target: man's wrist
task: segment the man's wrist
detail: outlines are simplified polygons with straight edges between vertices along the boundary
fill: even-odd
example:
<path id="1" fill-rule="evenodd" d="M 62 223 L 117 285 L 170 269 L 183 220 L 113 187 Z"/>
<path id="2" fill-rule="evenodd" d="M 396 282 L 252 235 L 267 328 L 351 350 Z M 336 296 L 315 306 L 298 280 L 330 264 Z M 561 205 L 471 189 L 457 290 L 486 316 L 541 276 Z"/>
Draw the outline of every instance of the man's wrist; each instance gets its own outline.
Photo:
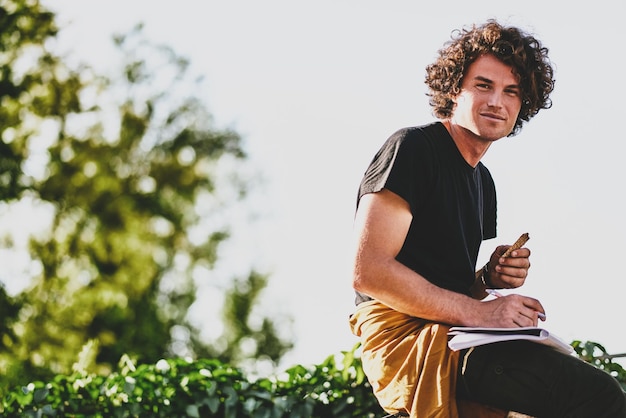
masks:
<path id="1" fill-rule="evenodd" d="M 489 278 L 490 269 L 489 268 L 489 262 L 487 262 L 483 267 L 481 270 L 481 274 L 480 276 L 481 282 L 485 288 L 485 289 L 492 288 L 493 288 L 493 286 Z"/>

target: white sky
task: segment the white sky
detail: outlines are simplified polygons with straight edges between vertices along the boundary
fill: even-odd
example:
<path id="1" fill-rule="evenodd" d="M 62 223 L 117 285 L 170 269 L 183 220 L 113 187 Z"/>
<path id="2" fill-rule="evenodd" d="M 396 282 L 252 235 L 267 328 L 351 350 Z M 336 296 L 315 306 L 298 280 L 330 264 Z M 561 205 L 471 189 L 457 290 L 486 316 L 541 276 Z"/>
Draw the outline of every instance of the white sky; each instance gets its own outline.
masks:
<path id="1" fill-rule="evenodd" d="M 260 170 L 267 181 L 254 209 L 266 215 L 252 224 L 240 224 L 223 254 L 220 270 L 242 274 L 252 266 L 272 272 L 263 302 L 268 313 L 293 315 L 296 347 L 284 360 L 285 365 L 320 363 L 326 356 L 350 349 L 357 341 L 346 324 L 354 303 L 349 274 L 351 227 L 356 191 L 364 168 L 383 141 L 398 128 L 432 122 L 423 84 L 424 69 L 454 28 L 491 18 L 519 25 L 538 36 L 550 50 L 557 78 L 553 109 L 541 112 L 517 137 L 498 141 L 483 160 L 495 177 L 499 199 L 499 238 L 486 242 L 478 264 L 483 263 L 496 245 L 512 243 L 522 232 L 529 232 L 533 266 L 526 285 L 519 292 L 540 299 L 548 312 L 546 327 L 567 341 L 577 339 L 599 341 L 612 353 L 626 352 L 624 329 L 624 269 L 621 263 L 626 231 L 622 160 L 626 146 L 616 122 L 624 115 L 626 91 L 622 81 L 623 13 L 619 1 L 601 0 L 578 6 L 532 0 L 523 2 L 483 1 L 453 1 L 430 6 L 407 0 L 374 1 L 370 0 L 262 1 L 47 0 L 43 2 L 57 12 L 60 24 L 68 25 L 62 39 L 67 48 L 95 63 L 106 63 L 111 33 L 128 31 L 135 23 L 143 22 L 150 38 L 169 45 L 192 60 L 194 71 L 206 76 L 205 100 L 219 127 L 232 127 L 244 137 L 251 164 Z M 201 290 L 202 307 L 195 310 L 209 329 L 215 326 L 215 295 Z"/>

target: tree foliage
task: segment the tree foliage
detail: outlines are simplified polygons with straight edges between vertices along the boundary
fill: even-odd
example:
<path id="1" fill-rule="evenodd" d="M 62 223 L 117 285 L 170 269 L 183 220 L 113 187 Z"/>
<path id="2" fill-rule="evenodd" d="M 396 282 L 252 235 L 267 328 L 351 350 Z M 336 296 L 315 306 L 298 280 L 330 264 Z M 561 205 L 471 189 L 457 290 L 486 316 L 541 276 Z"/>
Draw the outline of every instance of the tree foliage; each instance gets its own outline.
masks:
<path id="1" fill-rule="evenodd" d="M 70 60 L 55 54 L 50 46 L 58 32 L 53 14 L 43 9 L 38 1 L 8 0 L 0 2 L 0 201 L 6 204 L 27 200 L 49 215 L 49 222 L 30 241 L 30 254 L 37 268 L 31 272 L 32 285 L 14 299 L 0 292 L 0 301 L 8 314 L 2 321 L 4 335 L 0 349 L 0 374 L 6 386 L 20 379 L 43 379 L 68 371 L 82 346 L 88 341 L 96 341 L 95 371 L 106 374 L 123 354 L 152 363 L 165 356 L 211 354 L 228 361 L 242 358 L 236 346 L 245 334 L 255 339 L 258 350 L 249 355 L 258 356 L 261 351 L 274 362 L 292 346 L 278 337 L 271 320 L 265 319 L 262 329 L 252 331 L 246 321 L 268 277 L 253 270 L 226 294 L 226 309 L 241 309 L 244 316 L 227 312 L 226 345 L 212 345 L 195 336 L 199 334 L 186 315 L 194 300 L 197 281 L 211 282 L 220 244 L 229 237 L 228 225 L 222 219 L 228 207 L 246 197 L 246 181 L 235 174 L 246 158 L 239 135 L 232 131 L 216 128 L 202 101 L 189 91 L 188 62 L 168 48 L 147 44 L 139 26 L 135 32 L 114 38 L 119 52 L 119 73 L 105 77 L 86 64 L 69 65 Z M 11 247 L 11 237 L 6 237 L 5 246 Z"/>
<path id="2" fill-rule="evenodd" d="M 0 128 L 2 132 L 0 144 L 0 200 L 16 199 L 29 185 L 29 179 L 22 175 L 22 165 L 28 154 L 28 142 L 26 138 L 32 131 L 32 126 L 22 119 L 27 115 L 38 115 L 43 111 L 40 98 L 48 88 L 55 88 L 52 84 L 48 85 L 49 66 L 50 56 L 40 53 L 38 57 L 35 52 L 47 39 L 56 35 L 57 29 L 54 23 L 54 15 L 42 9 L 39 4 L 27 5 L 20 2 L 4 1 L 0 9 Z M 42 70 L 38 72 L 21 69 L 23 63 L 28 60 L 35 61 L 36 65 L 42 65 Z"/>

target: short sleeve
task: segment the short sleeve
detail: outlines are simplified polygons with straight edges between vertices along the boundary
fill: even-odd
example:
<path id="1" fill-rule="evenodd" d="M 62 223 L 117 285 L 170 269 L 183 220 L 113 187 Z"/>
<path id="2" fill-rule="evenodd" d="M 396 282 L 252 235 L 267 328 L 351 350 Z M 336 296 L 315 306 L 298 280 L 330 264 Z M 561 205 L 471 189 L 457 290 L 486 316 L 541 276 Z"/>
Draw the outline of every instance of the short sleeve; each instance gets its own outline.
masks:
<path id="1" fill-rule="evenodd" d="M 423 194 L 428 187 L 431 170 L 432 160 L 426 143 L 419 140 L 419 131 L 412 128 L 405 128 L 394 133 L 383 145 L 374 157 L 364 175 L 359 190 L 358 200 L 365 194 L 378 192 L 384 189 L 390 190 L 408 202 L 413 212 L 419 207 Z"/>

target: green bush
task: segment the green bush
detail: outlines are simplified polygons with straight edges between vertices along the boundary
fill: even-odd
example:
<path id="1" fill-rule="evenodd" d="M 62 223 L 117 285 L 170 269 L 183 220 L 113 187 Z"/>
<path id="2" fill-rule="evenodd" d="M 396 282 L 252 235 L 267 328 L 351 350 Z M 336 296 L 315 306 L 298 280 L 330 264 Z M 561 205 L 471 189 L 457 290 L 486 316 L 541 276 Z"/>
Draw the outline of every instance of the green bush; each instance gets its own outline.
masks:
<path id="1" fill-rule="evenodd" d="M 278 377 L 262 378 L 252 381 L 240 370 L 215 360 L 195 360 L 175 359 L 161 360 L 154 365 L 135 365 L 127 358 L 123 358 L 118 371 L 106 377 L 81 372 L 68 376 L 57 376 L 51 383 L 35 382 L 7 394 L 3 399 L 1 411 L 3 416 L 38 417 L 53 416 L 76 417 L 175 417 L 276 418 L 382 417 L 384 413 L 372 395 L 371 388 L 364 377 L 355 346 L 352 351 L 342 353 L 342 359 L 332 355 L 319 365 L 308 367 L 298 365 L 287 370 Z"/>
<path id="2" fill-rule="evenodd" d="M 309 367 L 297 365 L 274 377 L 254 379 L 247 377 L 243 371 L 216 360 L 205 359 L 193 361 L 182 359 L 161 360 L 153 365 L 135 365 L 127 356 L 121 359 L 118 372 L 105 376 L 80 371 L 69 376 L 59 375 L 50 382 L 34 382 L 6 394 L 0 406 L 2 417 L 43 417 L 52 416 L 75 417 L 146 417 L 287 418 L 379 418 L 385 415 L 373 396 L 370 385 L 365 378 L 357 352 L 358 344 L 350 351 L 342 352 L 341 356 L 330 356 L 320 364 Z M 599 343 L 574 341 L 572 345 L 580 358 L 610 373 L 626 390 L 626 372 Z"/>

